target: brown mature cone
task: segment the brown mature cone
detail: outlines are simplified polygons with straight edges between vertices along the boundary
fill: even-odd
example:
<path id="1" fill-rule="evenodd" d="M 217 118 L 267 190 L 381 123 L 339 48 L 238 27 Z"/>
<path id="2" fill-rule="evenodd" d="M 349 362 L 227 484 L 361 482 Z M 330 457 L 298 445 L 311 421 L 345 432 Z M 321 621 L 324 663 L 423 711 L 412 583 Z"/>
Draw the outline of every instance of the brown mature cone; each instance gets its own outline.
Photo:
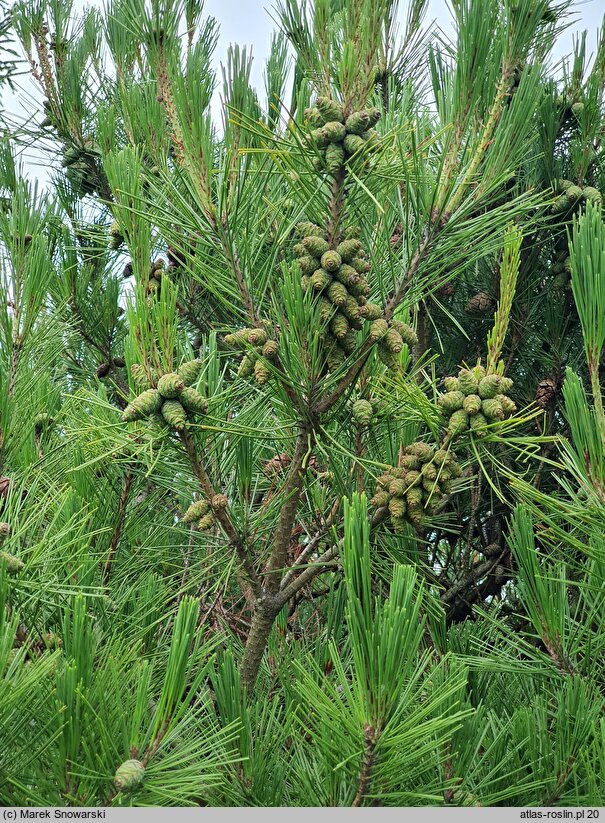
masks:
<path id="1" fill-rule="evenodd" d="M 133 275 L 133 267 L 132 262 L 129 261 L 129 262 L 125 264 L 122 274 L 122 276 L 125 280 Z"/>
<path id="2" fill-rule="evenodd" d="M 96 370 L 96 374 L 99 379 L 101 379 L 107 376 L 111 368 L 110 364 L 106 363 L 101 363 Z"/>
<path id="3" fill-rule="evenodd" d="M 534 399 L 535 404 L 542 409 L 548 408 L 555 400 L 558 388 L 558 383 L 554 378 L 550 377 L 542 380 L 538 383 Z"/>
<path id="4" fill-rule="evenodd" d="M 437 289 L 437 294 L 440 296 L 447 297 L 451 296 L 455 293 L 455 289 L 454 285 L 450 282 L 446 282 L 441 286 Z"/>
<path id="5" fill-rule="evenodd" d="M 469 300 L 466 306 L 466 311 L 469 313 L 485 313 L 493 306 L 493 300 L 491 296 L 481 290 Z"/>
<path id="6" fill-rule="evenodd" d="M 402 224 L 398 223 L 395 227 L 392 235 L 390 239 L 390 246 L 393 251 L 397 251 L 401 248 L 403 241 L 404 228 Z"/>

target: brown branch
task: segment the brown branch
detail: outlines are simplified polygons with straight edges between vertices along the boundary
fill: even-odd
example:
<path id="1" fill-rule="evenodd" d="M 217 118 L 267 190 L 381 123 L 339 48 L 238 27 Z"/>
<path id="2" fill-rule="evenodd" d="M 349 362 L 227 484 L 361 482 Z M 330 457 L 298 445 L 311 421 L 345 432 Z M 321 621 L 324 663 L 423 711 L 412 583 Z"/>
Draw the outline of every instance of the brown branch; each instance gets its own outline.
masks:
<path id="1" fill-rule="evenodd" d="M 376 747 L 379 737 L 377 730 L 369 724 L 364 725 L 364 754 L 359 775 L 357 791 L 351 807 L 360 807 L 368 790 L 376 757 Z"/>

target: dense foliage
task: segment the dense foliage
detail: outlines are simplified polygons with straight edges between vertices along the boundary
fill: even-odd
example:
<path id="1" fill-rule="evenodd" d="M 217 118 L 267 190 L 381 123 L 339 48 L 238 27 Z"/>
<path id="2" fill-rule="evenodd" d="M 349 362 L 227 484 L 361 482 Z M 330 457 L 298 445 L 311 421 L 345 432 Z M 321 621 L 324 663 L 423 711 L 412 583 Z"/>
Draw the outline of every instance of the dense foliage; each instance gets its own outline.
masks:
<path id="1" fill-rule="evenodd" d="M 232 46 L 222 75 L 223 124 L 211 121 L 217 25 L 197 0 L 116 0 L 78 16 L 68 0 L 19 0 L 10 19 L 42 101 L 0 146 L 2 293 L 0 323 L 0 802 L 16 805 L 599 805 L 605 800 L 605 425 L 601 373 L 605 328 L 604 126 L 605 42 L 590 60 L 582 38 L 564 66 L 553 65 L 551 53 L 571 9 L 542 0 L 455 0 L 452 41 L 424 24 L 425 0 L 413 0 L 399 37 L 395 0 L 279 0 L 263 95 L 250 85 L 251 57 Z M 24 145 L 42 155 L 53 180 L 44 190 L 25 177 L 16 158 Z"/>

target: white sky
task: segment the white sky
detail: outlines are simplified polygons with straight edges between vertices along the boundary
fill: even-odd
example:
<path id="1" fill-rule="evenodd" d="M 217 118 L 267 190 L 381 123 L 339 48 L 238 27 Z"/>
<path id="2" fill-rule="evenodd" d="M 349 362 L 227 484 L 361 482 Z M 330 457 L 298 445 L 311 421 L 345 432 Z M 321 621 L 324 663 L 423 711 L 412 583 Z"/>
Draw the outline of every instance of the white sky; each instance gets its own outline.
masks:
<path id="1" fill-rule="evenodd" d="M 233 43 L 249 47 L 254 57 L 252 81 L 262 94 L 264 63 L 269 51 L 270 35 L 275 26 L 272 17 L 273 9 L 271 0 L 206 0 L 205 13 L 216 18 L 220 28 L 219 44 L 215 54 L 216 69 L 226 58 L 228 44 Z M 604 0 L 582 0 L 576 4 L 572 25 L 560 38 L 554 58 L 559 59 L 570 52 L 573 36 L 584 29 L 588 30 L 588 54 L 595 50 L 598 31 L 602 24 L 605 8 Z M 15 95 L 5 92 L 2 103 L 6 112 L 18 120 L 23 120 L 25 110 L 31 111 L 31 96 L 40 97 L 24 76 L 18 80 L 22 90 Z M 447 32 L 450 25 L 450 15 L 446 0 L 429 0 L 429 10 L 424 25 L 429 25 L 433 20 Z M 25 159 L 32 173 L 41 178 L 46 179 L 45 169 L 36 164 L 33 154 Z M 80 10 L 86 5 L 101 5 L 100 0 L 75 0 L 75 9 Z M 401 0 L 400 16 L 403 27 L 408 0 Z M 218 92 L 214 107 L 216 119 L 220 118 Z"/>

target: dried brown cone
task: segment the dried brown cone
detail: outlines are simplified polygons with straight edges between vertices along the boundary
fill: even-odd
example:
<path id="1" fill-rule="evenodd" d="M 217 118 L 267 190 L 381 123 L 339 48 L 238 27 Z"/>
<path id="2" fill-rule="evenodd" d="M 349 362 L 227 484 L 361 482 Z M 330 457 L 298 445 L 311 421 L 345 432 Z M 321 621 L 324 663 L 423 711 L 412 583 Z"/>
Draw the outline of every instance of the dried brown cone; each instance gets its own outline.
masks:
<path id="1" fill-rule="evenodd" d="M 484 313 L 490 310 L 493 305 L 493 298 L 485 292 L 480 291 L 469 300 L 466 306 L 466 311 L 469 313 Z"/>
<path id="2" fill-rule="evenodd" d="M 107 376 L 112 366 L 108 363 L 101 363 L 96 370 L 96 374 L 99 379 L 101 379 Z"/>
<path id="3" fill-rule="evenodd" d="M 558 383 L 552 376 L 539 381 L 536 391 L 534 399 L 535 404 L 542 409 L 546 409 L 554 403 L 558 389 Z"/>
<path id="4" fill-rule="evenodd" d="M 403 237 L 404 231 L 402 223 L 398 223 L 395 227 L 390 239 L 390 244 L 391 248 L 394 252 L 398 251 L 401 247 L 403 242 Z"/>

